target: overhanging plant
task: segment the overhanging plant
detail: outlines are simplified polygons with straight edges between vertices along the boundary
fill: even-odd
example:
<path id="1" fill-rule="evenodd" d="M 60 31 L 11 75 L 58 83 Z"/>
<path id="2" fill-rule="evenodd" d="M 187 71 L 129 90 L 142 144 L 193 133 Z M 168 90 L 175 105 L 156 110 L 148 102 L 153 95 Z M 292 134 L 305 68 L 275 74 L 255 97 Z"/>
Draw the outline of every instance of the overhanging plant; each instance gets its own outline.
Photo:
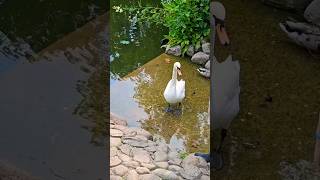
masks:
<path id="1" fill-rule="evenodd" d="M 182 49 L 182 54 L 186 54 L 185 53 L 190 45 L 194 45 L 195 49 L 199 49 L 201 45 L 201 40 L 208 37 L 210 32 L 209 20 L 209 6 L 210 0 L 162 0 L 161 3 L 162 7 L 149 7 L 143 6 L 139 3 L 138 7 L 126 7 L 114 6 L 115 11 L 120 13 L 124 12 L 128 12 L 131 18 L 136 18 L 140 22 L 148 22 L 157 24 L 161 24 L 169 29 L 169 33 L 164 37 L 169 40 L 168 44 L 170 47 L 180 45 Z"/>

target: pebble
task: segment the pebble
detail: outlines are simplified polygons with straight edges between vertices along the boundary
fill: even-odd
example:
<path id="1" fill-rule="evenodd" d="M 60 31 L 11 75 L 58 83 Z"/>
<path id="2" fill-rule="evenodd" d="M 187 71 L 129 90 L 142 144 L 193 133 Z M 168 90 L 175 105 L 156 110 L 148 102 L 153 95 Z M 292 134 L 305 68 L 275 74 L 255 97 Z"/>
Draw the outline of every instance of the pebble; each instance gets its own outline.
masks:
<path id="1" fill-rule="evenodd" d="M 110 169 L 114 172 L 114 174 L 119 176 L 123 176 L 127 173 L 129 169 L 123 165 L 119 165 Z"/>
<path id="2" fill-rule="evenodd" d="M 110 166 L 113 167 L 118 165 L 121 164 L 122 161 L 116 156 L 114 156 L 110 158 Z"/>
<path id="3" fill-rule="evenodd" d="M 166 162 L 155 162 L 155 165 L 160 168 L 165 169 L 167 169 L 169 165 L 168 162 L 164 161 Z"/>
<path id="4" fill-rule="evenodd" d="M 128 173 L 126 180 L 139 180 L 139 176 L 137 172 L 134 170 L 130 170 Z"/>
<path id="5" fill-rule="evenodd" d="M 162 179 L 158 176 L 153 174 L 146 174 L 144 175 L 140 175 L 139 180 L 160 180 Z"/>
<path id="6" fill-rule="evenodd" d="M 144 167 L 137 167 L 136 170 L 139 174 L 149 174 L 150 172 L 150 170 L 148 168 Z"/>

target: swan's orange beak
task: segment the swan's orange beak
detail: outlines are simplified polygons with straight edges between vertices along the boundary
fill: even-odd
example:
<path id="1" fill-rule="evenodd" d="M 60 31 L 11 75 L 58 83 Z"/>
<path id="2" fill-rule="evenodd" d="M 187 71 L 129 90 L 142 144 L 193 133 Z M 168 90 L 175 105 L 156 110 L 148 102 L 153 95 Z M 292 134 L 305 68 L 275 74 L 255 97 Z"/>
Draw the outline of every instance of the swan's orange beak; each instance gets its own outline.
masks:
<path id="1" fill-rule="evenodd" d="M 177 69 L 179 70 L 177 71 L 179 76 L 182 76 L 181 70 Z"/>

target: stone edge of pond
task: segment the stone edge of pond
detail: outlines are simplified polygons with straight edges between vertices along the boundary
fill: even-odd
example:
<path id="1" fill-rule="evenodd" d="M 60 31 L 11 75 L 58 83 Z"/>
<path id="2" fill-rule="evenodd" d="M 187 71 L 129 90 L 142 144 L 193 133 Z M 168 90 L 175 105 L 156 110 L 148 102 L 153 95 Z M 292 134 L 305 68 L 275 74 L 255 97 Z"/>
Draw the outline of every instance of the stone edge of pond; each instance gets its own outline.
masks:
<path id="1" fill-rule="evenodd" d="M 203 158 L 197 157 L 192 153 L 182 159 L 177 151 L 165 142 L 164 138 L 158 135 L 153 135 L 149 132 L 141 128 L 127 126 L 127 121 L 110 112 L 110 180 L 120 180 L 124 179 L 129 180 L 155 180 L 168 179 L 173 180 L 188 179 L 193 180 L 191 179 L 210 180 L 210 164 L 206 162 Z"/>

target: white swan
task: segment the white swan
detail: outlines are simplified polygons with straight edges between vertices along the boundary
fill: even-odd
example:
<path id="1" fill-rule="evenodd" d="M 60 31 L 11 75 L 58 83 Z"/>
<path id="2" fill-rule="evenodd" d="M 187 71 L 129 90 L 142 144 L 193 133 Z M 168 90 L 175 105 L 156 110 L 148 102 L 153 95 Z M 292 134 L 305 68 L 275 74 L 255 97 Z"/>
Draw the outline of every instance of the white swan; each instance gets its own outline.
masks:
<path id="1" fill-rule="evenodd" d="M 170 105 L 173 104 L 179 103 L 180 104 L 185 97 L 185 81 L 181 79 L 182 80 L 177 80 L 177 74 L 182 75 L 181 70 L 181 65 L 179 62 L 175 62 L 173 66 L 172 78 L 168 83 L 163 94 L 165 99 L 169 104 L 169 108 L 170 108 Z"/>

